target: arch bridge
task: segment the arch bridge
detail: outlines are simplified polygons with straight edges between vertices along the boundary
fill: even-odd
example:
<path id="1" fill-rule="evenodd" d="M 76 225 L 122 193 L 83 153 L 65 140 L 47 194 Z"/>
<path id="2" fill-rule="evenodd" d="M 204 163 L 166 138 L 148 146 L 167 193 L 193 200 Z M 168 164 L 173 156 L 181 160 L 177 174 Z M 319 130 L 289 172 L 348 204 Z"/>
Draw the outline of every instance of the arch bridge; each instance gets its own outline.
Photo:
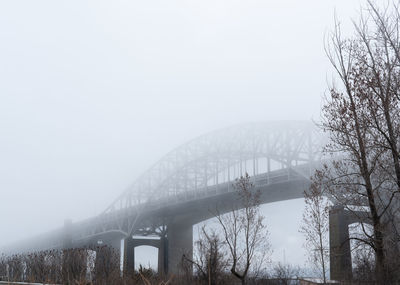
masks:
<path id="1" fill-rule="evenodd" d="M 310 184 L 309 178 L 321 162 L 321 150 L 326 140 L 311 122 L 294 121 L 248 123 L 217 130 L 194 139 L 168 153 L 144 173 L 99 215 L 76 223 L 66 222 L 62 228 L 8 248 L 8 252 L 23 252 L 36 250 L 59 249 L 90 246 L 100 243 L 109 245 L 119 250 L 123 239 L 124 272 L 134 268 L 134 248 L 141 245 L 150 245 L 159 248 L 158 269 L 163 272 L 176 272 L 182 254 L 191 255 L 193 242 L 192 225 L 213 217 L 216 208 L 221 213 L 229 212 L 234 207 L 239 206 L 236 190 L 233 186 L 234 180 L 248 172 L 255 189 L 261 191 L 261 202 L 266 203 L 301 198 Z M 334 266 L 331 276 L 340 278 L 348 272 L 349 255 L 344 252 L 347 225 L 346 220 L 339 212 L 332 220 L 331 246 Z"/>

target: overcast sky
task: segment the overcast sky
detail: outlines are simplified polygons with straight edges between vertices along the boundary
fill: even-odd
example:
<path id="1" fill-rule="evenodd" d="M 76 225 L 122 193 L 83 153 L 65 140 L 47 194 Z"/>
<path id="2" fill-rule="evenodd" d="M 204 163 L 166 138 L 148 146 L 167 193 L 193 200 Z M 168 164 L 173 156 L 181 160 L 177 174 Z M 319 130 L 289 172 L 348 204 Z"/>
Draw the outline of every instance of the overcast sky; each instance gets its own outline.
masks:
<path id="1" fill-rule="evenodd" d="M 298 120 L 318 120 L 321 100 L 332 72 L 323 51 L 324 33 L 332 29 L 334 10 L 345 23 L 351 17 L 356 18 L 361 1 L 339 0 L 249 0 L 245 1 L 223 0 L 35 1 L 4 0 L 0 4 L 0 246 L 27 237 L 61 226 L 66 218 L 76 221 L 99 213 L 144 171 L 170 150 L 197 136 L 215 129 L 243 122 L 291 119 Z M 277 259 L 282 259 L 284 247 L 286 258 L 301 263 L 304 259 L 296 219 L 301 220 L 302 200 L 264 206 Z M 290 220 L 286 227 L 279 227 Z"/>

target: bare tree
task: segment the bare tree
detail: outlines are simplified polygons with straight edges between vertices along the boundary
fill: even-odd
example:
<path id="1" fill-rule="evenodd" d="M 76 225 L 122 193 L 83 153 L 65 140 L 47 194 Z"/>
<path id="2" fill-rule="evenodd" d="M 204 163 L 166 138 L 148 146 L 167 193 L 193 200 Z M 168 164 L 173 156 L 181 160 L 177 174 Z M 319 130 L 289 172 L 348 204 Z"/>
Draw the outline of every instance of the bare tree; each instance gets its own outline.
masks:
<path id="1" fill-rule="evenodd" d="M 328 235 L 329 227 L 329 202 L 323 195 L 322 187 L 321 187 L 316 180 L 311 186 L 309 191 L 305 191 L 305 209 L 303 213 L 303 217 L 302 224 L 300 228 L 300 232 L 303 233 L 306 239 L 305 247 L 309 252 L 309 260 L 319 272 L 320 277 L 323 279 L 324 285 L 326 282 L 329 253 Z"/>
<path id="2" fill-rule="evenodd" d="M 349 38 L 343 38 L 339 24 L 336 20 L 336 27 L 327 42 L 326 50 L 329 59 L 339 79 L 340 86 L 333 85 L 330 89 L 330 94 L 326 97 L 322 111 L 322 128 L 330 134 L 331 140 L 326 152 L 340 154 L 341 158 L 317 172 L 316 177 L 329 193 L 335 202 L 343 206 L 359 218 L 363 233 L 363 237 L 352 237 L 371 247 L 376 255 L 375 268 L 377 280 L 383 284 L 391 284 L 394 274 L 393 267 L 390 263 L 388 257 L 392 249 L 398 252 L 398 237 L 393 239 L 393 234 L 398 232 L 400 172 L 399 156 L 400 120 L 400 96 L 399 11 L 397 5 L 393 4 L 380 11 L 377 5 L 369 0 L 366 15 L 362 14 L 359 23 L 355 23 L 355 34 Z M 365 223 L 372 224 L 372 232 L 365 230 Z M 365 212 L 368 214 L 361 217 L 359 212 Z"/>
<path id="3" fill-rule="evenodd" d="M 368 69 L 368 75 L 363 78 L 365 84 L 369 88 L 368 93 L 364 95 L 368 101 L 368 112 L 371 116 L 371 125 L 376 132 L 376 142 L 388 150 L 390 165 L 390 171 L 397 186 L 397 191 L 400 191 L 400 115 L 399 111 L 400 93 L 400 19 L 399 5 L 400 3 L 385 7 L 382 11 L 370 0 L 368 2 L 367 11 L 369 18 L 362 18 L 359 24 L 356 26 L 358 35 L 365 50 L 365 54 L 362 62 Z"/>
<path id="4" fill-rule="evenodd" d="M 224 244 L 219 235 L 212 229 L 207 230 L 205 224 L 201 227 L 199 239 L 195 244 L 196 246 L 196 253 L 193 261 L 184 255 L 182 260 L 194 266 L 197 279 L 204 284 L 213 285 L 222 284 L 227 267 L 227 261 L 224 254 Z"/>
<path id="5" fill-rule="evenodd" d="M 224 215 L 218 214 L 216 216 L 219 225 L 222 230 L 222 237 L 228 248 L 230 269 L 231 273 L 240 280 L 242 284 L 246 284 L 246 279 L 249 272 L 256 259 L 264 260 L 270 252 L 270 245 L 265 224 L 263 222 L 264 217 L 260 214 L 260 192 L 255 190 L 247 173 L 238 179 L 235 184 L 240 201 L 239 207 Z"/>

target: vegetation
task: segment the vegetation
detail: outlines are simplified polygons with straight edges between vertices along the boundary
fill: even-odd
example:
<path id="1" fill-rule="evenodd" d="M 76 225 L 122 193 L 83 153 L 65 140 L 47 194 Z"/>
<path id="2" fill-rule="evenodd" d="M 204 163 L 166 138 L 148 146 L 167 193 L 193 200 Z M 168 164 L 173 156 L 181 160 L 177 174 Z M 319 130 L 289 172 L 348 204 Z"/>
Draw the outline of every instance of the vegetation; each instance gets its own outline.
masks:
<path id="1" fill-rule="evenodd" d="M 219 225 L 222 230 L 222 237 L 228 248 L 229 257 L 228 258 L 231 273 L 240 280 L 242 284 L 246 284 L 246 278 L 251 269 L 258 270 L 257 265 L 263 265 L 270 252 L 270 244 L 268 238 L 268 233 L 263 222 L 264 217 L 260 214 L 260 192 L 255 190 L 248 174 L 246 172 L 245 176 L 240 177 L 234 185 L 237 189 L 241 204 L 238 209 L 233 209 L 229 213 L 224 215 L 218 214 L 216 217 L 218 221 Z"/>
<path id="2" fill-rule="evenodd" d="M 187 285 L 189 284 L 200 285 L 206 284 L 231 285 L 239 284 L 237 280 L 229 271 L 218 271 L 209 267 L 210 273 L 203 272 L 193 275 L 193 272 L 178 275 L 160 276 L 153 269 L 140 267 L 133 275 L 123 276 L 119 266 L 119 257 L 117 253 L 107 246 L 90 249 L 72 249 L 65 251 L 54 250 L 28 254 L 22 254 L 10 256 L 2 256 L 0 259 L 0 281 L 19 282 L 31 282 L 47 284 L 62 284 L 77 285 L 86 284 L 103 285 L 107 284 L 124 285 L 133 285 L 137 284 L 154 285 Z M 290 284 L 288 283 L 281 283 L 295 277 L 292 272 L 298 272 L 290 266 L 284 265 L 285 270 L 273 273 L 273 280 L 267 276 L 257 278 L 253 277 L 248 277 L 246 281 L 249 284 L 255 285 L 260 284 Z M 214 249 L 210 248 L 211 252 L 215 252 Z M 103 262 L 108 258 L 108 263 Z M 108 264 L 105 269 L 104 264 Z"/>
<path id="3" fill-rule="evenodd" d="M 330 61 L 337 74 L 338 82 L 333 83 L 323 105 L 321 128 L 329 134 L 330 142 L 325 151 L 326 156 L 333 155 L 334 161 L 315 173 L 313 187 L 325 192 L 333 203 L 342 207 L 356 219 L 360 230 L 349 238 L 356 241 L 355 262 L 358 267 L 355 271 L 356 277 L 362 280 L 372 279 L 378 284 L 396 284 L 400 279 L 399 249 L 400 163 L 400 28 L 400 18 L 399 7 L 393 3 L 380 10 L 376 4 L 368 0 L 368 6 L 362 12 L 359 22 L 354 24 L 355 32 L 351 37 L 344 38 L 338 20 L 334 29 L 327 41 L 326 50 Z M 313 229 L 318 229 L 320 221 L 316 216 L 319 212 L 307 220 L 313 224 Z M 311 204 L 307 204 L 307 212 L 314 207 L 313 199 L 320 197 L 317 190 L 311 198 Z M 325 231 L 317 231 L 313 234 L 316 239 Z M 323 256 L 323 247 L 321 242 L 319 247 L 321 259 Z"/>
<path id="4" fill-rule="evenodd" d="M 195 274 L 193 277 L 198 280 L 210 285 L 225 284 L 226 275 L 228 264 L 227 259 L 223 250 L 224 244 L 218 234 L 213 230 L 207 230 L 204 225 L 201 229 L 199 240 L 195 242 L 196 252 L 194 259 L 184 256 L 182 260 L 182 266 L 186 276 L 190 277 L 192 274 L 192 265 L 193 265 Z"/>
<path id="5" fill-rule="evenodd" d="M 217 225 L 217 231 L 203 227 L 201 238 L 197 244 L 199 255 L 194 261 L 188 260 L 191 263 L 195 265 L 196 272 L 209 284 L 219 284 L 218 279 L 225 274 L 227 268 L 234 277 L 240 280 L 241 284 L 246 284 L 250 272 L 255 280 L 262 271 L 263 273 L 270 254 L 270 245 L 268 237 L 268 232 L 263 221 L 264 219 L 260 212 L 260 192 L 255 190 L 253 185 L 250 180 L 250 176 L 247 173 L 238 179 L 234 185 L 238 193 L 239 205 L 226 214 L 216 213 Z"/>
<path id="6" fill-rule="evenodd" d="M 299 231 L 304 234 L 306 241 L 304 246 L 309 253 L 309 261 L 317 271 L 320 278 L 326 283 L 328 271 L 329 249 L 328 239 L 329 223 L 329 208 L 330 204 L 324 195 L 321 185 L 319 185 L 316 180 L 311 186 L 309 190 L 305 192 L 305 202 L 306 206 L 303 215 L 303 221 Z"/>

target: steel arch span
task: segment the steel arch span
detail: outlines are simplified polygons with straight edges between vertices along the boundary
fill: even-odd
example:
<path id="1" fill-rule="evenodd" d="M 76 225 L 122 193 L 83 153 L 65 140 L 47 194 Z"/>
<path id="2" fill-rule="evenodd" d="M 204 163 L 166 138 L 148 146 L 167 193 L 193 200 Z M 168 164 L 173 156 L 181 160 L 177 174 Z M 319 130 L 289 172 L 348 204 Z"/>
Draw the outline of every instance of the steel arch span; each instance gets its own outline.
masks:
<path id="1" fill-rule="evenodd" d="M 208 133 L 190 141 L 171 151 L 144 173 L 103 212 L 106 214 L 125 209 L 148 202 L 163 201 L 171 201 L 180 198 L 184 195 L 195 195 L 211 186 L 233 181 L 246 172 L 253 176 L 263 173 L 267 174 L 278 169 L 290 169 L 300 165 L 318 163 L 321 157 L 321 150 L 325 140 L 314 124 L 308 121 L 280 121 L 278 122 L 261 122 L 240 124 Z"/>

